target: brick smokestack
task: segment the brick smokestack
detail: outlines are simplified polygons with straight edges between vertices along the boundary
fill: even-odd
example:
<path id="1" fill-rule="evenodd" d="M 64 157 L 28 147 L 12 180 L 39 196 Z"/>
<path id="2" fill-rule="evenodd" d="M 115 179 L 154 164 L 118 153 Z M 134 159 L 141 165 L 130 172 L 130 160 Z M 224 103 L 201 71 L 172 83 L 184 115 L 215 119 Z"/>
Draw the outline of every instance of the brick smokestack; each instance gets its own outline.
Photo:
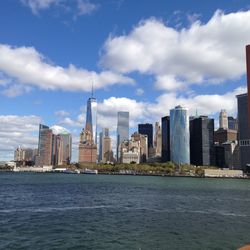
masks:
<path id="1" fill-rule="evenodd" d="M 250 128 L 250 45 L 247 45 L 246 48 L 246 61 L 247 77 L 248 93 L 248 123 Z"/>

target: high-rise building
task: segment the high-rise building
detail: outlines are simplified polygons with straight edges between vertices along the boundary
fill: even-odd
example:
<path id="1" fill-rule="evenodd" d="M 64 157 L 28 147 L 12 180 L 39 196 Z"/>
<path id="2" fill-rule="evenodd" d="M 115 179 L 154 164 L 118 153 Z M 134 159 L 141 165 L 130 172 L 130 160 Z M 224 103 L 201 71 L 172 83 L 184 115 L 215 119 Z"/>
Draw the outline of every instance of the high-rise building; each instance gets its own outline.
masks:
<path id="1" fill-rule="evenodd" d="M 129 138 L 129 112 L 125 111 L 119 111 L 118 114 L 117 131 L 117 146 L 116 151 L 117 162 L 120 162 L 121 153 L 120 155 L 121 150 L 120 148 L 121 144 L 124 140 L 128 140 Z"/>
<path id="2" fill-rule="evenodd" d="M 241 167 L 243 171 L 250 172 L 250 119 L 250 45 L 246 45 L 246 65 L 247 81 L 248 93 L 239 95 L 237 95 L 238 107 L 238 125 L 239 139 L 240 155 Z"/>
<path id="3" fill-rule="evenodd" d="M 39 166 L 48 165 L 52 165 L 52 147 L 53 133 L 51 129 L 48 126 L 40 124 L 39 127 L 39 134 L 38 151 L 38 155 L 36 165 L 41 165 Z"/>
<path id="4" fill-rule="evenodd" d="M 62 133 L 61 133 L 57 136 L 59 136 L 62 142 L 62 164 L 69 164 L 71 162 L 72 148 L 72 137 L 70 133 L 66 132 Z"/>
<path id="5" fill-rule="evenodd" d="M 170 117 L 168 116 L 164 116 L 166 117 L 162 117 L 161 121 L 162 129 L 162 155 L 161 153 L 162 160 L 163 162 L 167 162 L 170 161 Z"/>
<path id="6" fill-rule="evenodd" d="M 155 125 L 155 139 L 154 137 L 155 155 L 157 157 L 161 157 L 162 149 L 162 140 L 161 127 L 159 122 L 156 122 Z"/>
<path id="7" fill-rule="evenodd" d="M 93 138 L 94 144 L 97 144 L 97 103 L 96 98 L 93 97 L 93 93 L 92 96 L 88 99 L 87 104 L 86 122 L 85 129 L 89 131 L 91 131 Z"/>
<path id="8" fill-rule="evenodd" d="M 92 92 L 92 97 L 88 99 L 87 104 L 86 120 L 85 129 L 82 129 L 82 131 L 80 135 L 79 150 L 79 154 L 78 159 L 79 157 L 79 163 L 96 163 L 97 157 L 97 122 L 96 124 L 97 118 L 97 104 L 96 100 L 93 96 Z"/>
<path id="9" fill-rule="evenodd" d="M 102 147 L 102 157 L 101 161 L 105 163 L 109 162 L 113 162 L 113 154 L 111 141 L 111 137 L 109 135 L 109 130 L 110 129 L 106 128 L 103 130 Z"/>
<path id="10" fill-rule="evenodd" d="M 138 124 L 138 130 L 139 134 L 143 135 L 147 135 L 148 141 L 148 148 L 152 148 L 153 146 L 153 125 L 148 123 L 144 124 Z"/>
<path id="11" fill-rule="evenodd" d="M 228 129 L 228 118 L 226 110 L 221 110 L 220 114 L 219 115 L 219 127 L 224 129 Z"/>
<path id="12" fill-rule="evenodd" d="M 131 136 L 131 141 L 134 141 L 140 143 L 138 144 L 140 157 L 140 162 L 142 162 L 142 163 L 147 161 L 148 157 L 148 140 L 147 135 L 143 134 L 141 134 L 136 132 L 132 135 Z"/>
<path id="13" fill-rule="evenodd" d="M 194 165 L 203 166 L 207 166 L 214 165 L 214 119 L 211 119 L 206 116 L 201 116 L 190 120 L 190 163 Z"/>
<path id="14" fill-rule="evenodd" d="M 102 149 L 103 137 L 103 133 L 102 130 L 99 134 L 99 143 L 98 158 L 98 162 L 102 162 Z"/>
<path id="15" fill-rule="evenodd" d="M 237 119 L 233 118 L 235 117 L 229 116 L 228 119 L 228 129 L 233 130 L 238 130 L 238 123 Z"/>
<path id="16" fill-rule="evenodd" d="M 242 95 L 237 95 L 238 105 L 238 123 L 239 139 L 240 155 L 241 167 L 243 171 L 250 171 L 246 168 L 250 166 L 250 128 L 248 124 L 248 94 L 240 94 Z"/>
<path id="17" fill-rule="evenodd" d="M 189 124 L 189 120 L 188 109 L 180 106 L 176 106 L 174 109 L 170 110 L 170 150 L 171 160 L 176 163 L 179 164 L 189 164 L 190 162 L 190 143 Z"/>

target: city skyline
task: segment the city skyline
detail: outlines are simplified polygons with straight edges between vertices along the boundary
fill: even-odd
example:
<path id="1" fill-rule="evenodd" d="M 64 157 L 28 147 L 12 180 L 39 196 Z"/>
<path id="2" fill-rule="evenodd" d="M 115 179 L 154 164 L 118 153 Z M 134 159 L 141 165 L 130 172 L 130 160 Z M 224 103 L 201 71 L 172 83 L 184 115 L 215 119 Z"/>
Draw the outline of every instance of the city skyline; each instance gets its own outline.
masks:
<path id="1" fill-rule="evenodd" d="M 99 128 L 109 128 L 114 150 L 116 139 L 117 111 L 128 110 L 130 115 L 130 133 L 137 131 L 137 124 L 160 122 L 161 118 L 169 114 L 169 110 L 180 104 L 189 108 L 191 116 L 196 113 L 214 118 L 218 127 L 218 113 L 225 108 L 230 116 L 236 117 L 237 109 L 237 100 L 234 96 L 246 93 L 245 45 L 250 43 L 250 27 L 248 23 L 250 12 L 246 1 L 223 1 L 219 4 L 211 3 L 205 7 L 192 3 L 188 6 L 178 1 L 174 4 L 167 4 L 159 0 L 157 5 L 151 3 L 142 6 L 143 15 L 135 10 L 131 12 L 131 20 L 122 20 L 134 7 L 133 1 L 121 1 L 119 6 L 111 1 L 104 3 L 96 1 L 72 1 L 70 5 L 65 1 L 61 1 L 62 5 L 57 5 L 54 0 L 46 5 L 38 4 L 44 1 L 12 1 L 1 3 L 0 23 L 2 32 L 0 43 L 0 90 L 1 94 L 0 117 L 0 160 L 13 160 L 13 152 L 19 145 L 26 148 L 35 148 L 38 144 L 38 133 L 39 123 L 48 124 L 50 128 L 72 132 L 73 160 L 77 160 L 79 134 L 86 120 L 86 101 L 90 95 L 93 83 L 95 96 L 99 104 L 98 117 Z M 9 14 L 13 11 L 16 16 L 12 24 L 9 20 Z M 194 49 L 200 52 L 200 59 L 193 57 Z M 100 20 L 104 20 L 102 31 L 98 29 Z M 148 41 L 148 31 L 152 35 Z M 190 51 L 184 49 L 187 44 Z M 66 12 L 66 7 L 71 10 Z"/>

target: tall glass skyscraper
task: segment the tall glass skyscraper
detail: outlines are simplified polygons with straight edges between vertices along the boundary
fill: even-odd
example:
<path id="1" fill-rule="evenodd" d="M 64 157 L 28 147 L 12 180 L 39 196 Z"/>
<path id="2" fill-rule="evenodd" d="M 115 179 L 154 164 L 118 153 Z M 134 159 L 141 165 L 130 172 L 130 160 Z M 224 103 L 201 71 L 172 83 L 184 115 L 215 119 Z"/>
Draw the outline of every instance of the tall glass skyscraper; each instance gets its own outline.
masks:
<path id="1" fill-rule="evenodd" d="M 122 111 L 118 112 L 117 132 L 117 150 L 116 155 L 118 163 L 119 162 L 120 156 L 120 145 L 124 140 L 128 140 L 129 138 L 129 112 L 125 111 Z"/>
<path id="2" fill-rule="evenodd" d="M 180 106 L 176 106 L 174 109 L 170 110 L 170 150 L 171 160 L 176 163 L 179 164 L 190 164 L 190 143 L 189 124 L 189 120 L 188 109 Z"/>
<path id="3" fill-rule="evenodd" d="M 93 141 L 96 145 L 97 143 L 97 103 L 96 98 L 94 98 L 93 96 L 89 98 L 87 102 L 86 122 L 85 130 L 91 131 L 93 137 Z"/>

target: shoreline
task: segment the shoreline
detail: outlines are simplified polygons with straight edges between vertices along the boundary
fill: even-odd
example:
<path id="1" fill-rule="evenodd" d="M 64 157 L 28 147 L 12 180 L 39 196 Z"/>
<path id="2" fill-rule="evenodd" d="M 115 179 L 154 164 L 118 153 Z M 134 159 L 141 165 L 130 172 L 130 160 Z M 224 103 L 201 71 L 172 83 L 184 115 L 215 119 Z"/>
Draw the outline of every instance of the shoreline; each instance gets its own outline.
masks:
<path id="1" fill-rule="evenodd" d="M 128 176 L 143 176 L 162 177 L 174 177 L 179 178 L 177 177 L 183 178 L 188 177 L 186 178 L 191 178 L 210 179 L 250 179 L 250 177 L 246 176 L 247 177 L 228 177 L 222 176 L 224 177 L 216 176 L 201 176 L 181 175 L 175 175 L 161 174 L 157 174 L 137 173 L 129 173 L 109 172 L 98 172 L 98 174 L 82 173 L 76 173 L 61 172 L 49 171 L 45 172 L 31 171 L 20 171 L 18 172 L 6 170 L 0 170 L 0 174 L 3 173 L 21 174 L 23 173 L 46 174 L 57 174 L 76 175 L 101 175 Z"/>

